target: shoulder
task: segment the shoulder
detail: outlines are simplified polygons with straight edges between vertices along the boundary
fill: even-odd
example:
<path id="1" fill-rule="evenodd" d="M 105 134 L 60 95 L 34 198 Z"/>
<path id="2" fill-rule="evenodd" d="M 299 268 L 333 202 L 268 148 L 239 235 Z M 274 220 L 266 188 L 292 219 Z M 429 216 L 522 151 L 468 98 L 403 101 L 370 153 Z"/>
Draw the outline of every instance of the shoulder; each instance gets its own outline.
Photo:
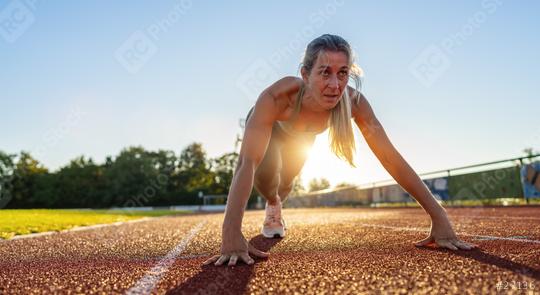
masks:
<path id="1" fill-rule="evenodd" d="M 278 80 L 268 87 L 265 91 L 267 91 L 280 102 L 285 101 L 283 102 L 287 102 L 290 98 L 295 96 L 301 88 L 303 84 L 303 80 L 300 78 L 292 76 L 287 76 Z"/>
<path id="2" fill-rule="evenodd" d="M 351 86 L 347 86 L 348 95 L 351 101 L 351 113 L 354 120 L 358 122 L 368 121 L 372 119 L 373 113 L 372 109 L 368 101 L 364 95 Z"/>
<path id="3" fill-rule="evenodd" d="M 257 100 L 255 107 L 255 112 L 260 114 L 260 116 L 263 112 L 265 117 L 275 120 L 285 116 L 295 97 L 300 90 L 303 84 L 303 80 L 297 77 L 291 76 L 286 76 L 286 77 L 279 79 L 264 90 L 262 92 Z M 259 112 L 256 112 L 258 108 Z"/>
<path id="4" fill-rule="evenodd" d="M 303 84 L 303 80 L 300 78 L 292 76 L 287 76 L 278 80 L 265 89 L 261 94 L 257 102 L 261 101 L 264 105 L 272 104 L 277 112 L 279 113 L 278 116 L 287 111 L 294 103 L 294 101 Z"/>

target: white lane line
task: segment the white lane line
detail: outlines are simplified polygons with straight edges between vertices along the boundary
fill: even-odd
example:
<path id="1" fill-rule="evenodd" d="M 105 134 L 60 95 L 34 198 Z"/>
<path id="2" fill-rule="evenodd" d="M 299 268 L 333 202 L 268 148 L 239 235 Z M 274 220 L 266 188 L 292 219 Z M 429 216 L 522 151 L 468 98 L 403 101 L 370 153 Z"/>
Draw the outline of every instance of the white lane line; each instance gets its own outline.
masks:
<path id="1" fill-rule="evenodd" d="M 504 219 L 527 220 L 540 220 L 540 217 L 526 216 L 520 217 L 522 216 L 485 216 L 479 215 L 475 216 L 471 215 L 455 214 L 449 213 L 448 217 L 452 218 L 457 217 L 461 218 L 480 219 L 495 219 L 499 220 Z M 420 216 L 425 214 L 423 213 L 421 214 L 408 214 L 406 215 L 415 216 Z"/>
<path id="2" fill-rule="evenodd" d="M 478 235 L 463 233 L 457 233 L 458 235 L 474 237 L 474 238 L 482 240 L 505 240 L 519 242 L 524 242 L 531 243 L 540 244 L 540 240 L 536 240 L 514 237 L 502 237 L 482 235 Z M 428 228 L 406 227 L 387 226 L 385 225 L 380 225 L 361 223 L 355 223 L 362 226 L 370 227 L 381 228 L 396 230 L 409 231 L 424 232 L 428 232 L 431 230 Z"/>
<path id="3" fill-rule="evenodd" d="M 529 217 L 509 216 L 480 216 L 460 215 L 454 215 L 450 214 L 449 217 L 471 218 L 482 219 L 495 219 L 499 220 L 504 219 L 508 219 L 525 220 L 523 221 L 530 220 L 540 220 L 540 217 Z"/>
<path id="4" fill-rule="evenodd" d="M 524 238 L 510 237 L 501 237 L 491 236 L 481 235 L 463 234 L 459 234 L 457 235 L 470 236 L 475 238 L 478 240 L 503 240 L 519 242 L 526 242 L 531 243 L 540 244 L 540 240 L 533 240 Z"/>
<path id="5" fill-rule="evenodd" d="M 191 229 L 187 236 L 183 238 L 181 242 L 163 258 L 141 279 L 132 287 L 125 294 L 150 294 L 160 280 L 174 262 L 179 255 L 183 252 L 189 243 L 196 235 L 202 228 L 206 221 L 202 221 Z"/>

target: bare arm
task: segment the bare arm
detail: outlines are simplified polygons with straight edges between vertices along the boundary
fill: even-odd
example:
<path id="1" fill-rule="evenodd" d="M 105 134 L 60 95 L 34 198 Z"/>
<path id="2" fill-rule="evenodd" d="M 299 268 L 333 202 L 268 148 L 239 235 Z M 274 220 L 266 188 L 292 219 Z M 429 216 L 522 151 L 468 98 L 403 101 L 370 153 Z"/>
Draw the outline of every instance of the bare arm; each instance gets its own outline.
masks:
<path id="1" fill-rule="evenodd" d="M 453 230 L 445 210 L 436 200 L 425 184 L 395 148 L 386 134 L 383 127 L 376 117 L 372 109 L 367 100 L 363 95 L 359 94 L 360 98 L 358 103 L 353 105 L 352 111 L 354 120 L 361 131 L 371 149 L 384 167 L 389 173 L 409 194 L 415 198 L 426 212 L 430 215 L 432 222 L 431 234 L 425 239 L 415 245 L 422 246 L 435 243 L 440 246 L 454 250 L 461 249 L 473 249 L 475 245 L 464 242 L 458 239 Z"/>
<path id="2" fill-rule="evenodd" d="M 252 113 L 246 125 L 243 139 L 239 156 L 239 162 L 232 180 L 228 198 L 223 227 L 223 232 L 240 232 L 243 215 L 246 204 L 253 186 L 255 170 L 263 159 L 269 143 L 272 131 L 273 125 L 281 114 L 283 110 L 287 108 L 289 94 L 298 90 L 299 86 L 298 78 L 294 77 L 286 77 L 277 81 L 262 92 L 256 103 Z"/>
<path id="3" fill-rule="evenodd" d="M 287 103 L 287 91 L 291 91 L 297 84 L 293 78 L 286 77 L 278 81 L 265 90 L 260 96 L 246 125 L 238 162 L 232 181 L 227 201 L 224 220 L 222 227 L 222 236 L 221 253 L 210 258 L 204 264 L 214 263 L 219 266 L 228 261 L 228 265 L 235 265 L 239 258 L 249 265 L 255 263 L 249 254 L 261 257 L 268 257 L 268 253 L 263 252 L 253 247 L 244 237 L 241 229 L 244 212 L 254 181 L 254 175 L 257 168 L 264 156 L 270 140 L 273 125 L 279 116 L 283 105 Z"/>
<path id="4" fill-rule="evenodd" d="M 245 131 L 239 156 L 239 161 L 231 185 L 227 201 L 227 204 L 223 226 L 224 235 L 228 232 L 240 232 L 243 215 L 246 204 L 253 185 L 255 171 L 265 154 L 271 135 L 273 123 L 275 122 L 278 111 L 275 102 L 275 98 L 270 91 L 265 91 L 261 95 L 256 104 L 252 114 L 246 125 Z"/>
<path id="5" fill-rule="evenodd" d="M 354 120 L 365 138 L 368 145 L 383 166 L 394 179 L 410 194 L 414 197 L 432 218 L 436 218 L 446 213 L 444 208 L 438 203 L 424 183 L 392 144 L 383 127 L 376 117 L 366 98 L 361 94 L 359 104 L 353 108 Z"/>

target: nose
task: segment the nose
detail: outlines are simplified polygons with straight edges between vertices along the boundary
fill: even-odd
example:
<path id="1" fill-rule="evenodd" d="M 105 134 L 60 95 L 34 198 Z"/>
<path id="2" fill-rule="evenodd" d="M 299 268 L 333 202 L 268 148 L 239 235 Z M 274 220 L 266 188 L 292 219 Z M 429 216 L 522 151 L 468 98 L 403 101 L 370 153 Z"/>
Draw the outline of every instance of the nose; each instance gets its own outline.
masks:
<path id="1" fill-rule="evenodd" d="M 331 75 L 331 76 L 328 81 L 328 87 L 333 88 L 338 88 L 339 85 L 337 76 L 335 75 Z"/>

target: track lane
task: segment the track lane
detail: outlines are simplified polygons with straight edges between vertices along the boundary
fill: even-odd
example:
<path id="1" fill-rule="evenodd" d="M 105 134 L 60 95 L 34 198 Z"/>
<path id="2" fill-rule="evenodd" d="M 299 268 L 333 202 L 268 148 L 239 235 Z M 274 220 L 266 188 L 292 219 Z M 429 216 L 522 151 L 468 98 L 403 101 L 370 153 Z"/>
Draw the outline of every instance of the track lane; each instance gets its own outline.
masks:
<path id="1" fill-rule="evenodd" d="M 428 217 L 421 209 L 285 209 L 284 214 L 289 228 L 286 239 L 265 239 L 258 233 L 264 217 L 263 211 L 250 211 L 245 214 L 243 232 L 257 247 L 272 252 L 270 259 L 256 259 L 255 266 L 241 265 L 234 267 L 201 266 L 204 259 L 218 252 L 223 214 L 212 214 L 159 218 L 144 222 L 81 232 L 71 232 L 36 238 L 0 243 L 0 293 L 63 293 L 69 290 L 88 293 L 124 293 L 146 275 L 200 222 L 206 223 L 190 241 L 157 283 L 154 293 L 186 294 L 212 292 L 243 293 L 288 292 L 314 293 L 322 291 L 344 293 L 374 292 L 455 293 L 524 293 L 537 294 L 540 290 L 540 245 L 517 241 L 477 239 L 474 235 L 484 234 L 506 236 L 524 235 L 536 240 L 540 235 L 540 221 L 533 218 L 539 212 L 538 208 L 498 208 L 494 210 L 448 209 L 450 218 L 459 232 L 472 235 L 462 235 L 463 239 L 480 245 L 481 249 L 469 252 L 414 247 L 413 242 L 422 239 L 427 233 L 408 229 L 428 230 L 430 223 Z M 521 282 L 536 283 L 535 289 L 496 290 L 499 282 Z M 531 217 L 526 222 L 516 217 Z M 505 223 L 496 218 L 507 216 Z"/>

